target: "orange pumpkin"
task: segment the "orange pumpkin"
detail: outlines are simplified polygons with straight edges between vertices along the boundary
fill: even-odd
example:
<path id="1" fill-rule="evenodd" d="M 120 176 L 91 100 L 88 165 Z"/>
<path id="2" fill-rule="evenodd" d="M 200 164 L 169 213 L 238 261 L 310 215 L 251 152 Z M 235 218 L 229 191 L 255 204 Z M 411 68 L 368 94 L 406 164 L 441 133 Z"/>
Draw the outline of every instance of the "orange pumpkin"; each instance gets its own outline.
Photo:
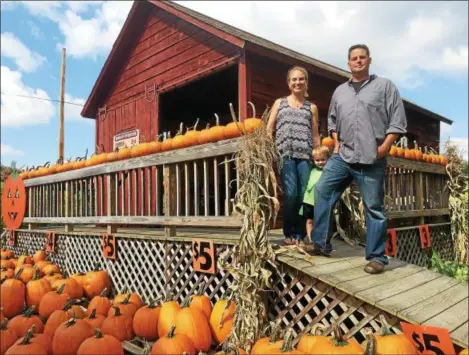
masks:
<path id="1" fill-rule="evenodd" d="M 0 261 L 1 264 L 0 265 L 1 268 L 10 268 L 15 269 L 16 267 L 15 263 L 11 260 L 9 259 L 5 259 Z"/>
<path id="2" fill-rule="evenodd" d="M 42 260 L 35 262 L 35 265 L 33 266 L 37 267 L 43 274 L 43 268 L 44 270 L 45 266 L 52 264 L 51 261 L 47 260 Z"/>
<path id="3" fill-rule="evenodd" d="M 232 118 L 233 122 L 228 123 L 224 128 L 224 135 L 226 139 L 234 138 L 238 137 L 245 133 L 245 128 L 244 123 L 239 122 L 238 118 L 236 116 L 232 103 L 229 103 L 230 111 Z"/>
<path id="4" fill-rule="evenodd" d="M 8 319 L 5 319 L 1 322 L 0 327 L 0 355 L 1 355 L 5 354 L 6 350 L 10 348 L 16 341 L 18 337 L 15 331 L 11 329 L 11 328 L 8 323 Z"/>
<path id="5" fill-rule="evenodd" d="M 94 310 L 96 314 L 106 316 L 112 306 L 112 304 L 110 300 L 105 296 L 107 293 L 107 288 L 104 288 L 100 295 L 94 297 L 90 302 L 88 306 L 87 311 L 88 315 L 92 315 L 91 314 Z"/>
<path id="6" fill-rule="evenodd" d="M 79 304 L 73 304 L 67 312 L 70 318 L 71 317 L 75 316 L 78 319 L 83 319 L 87 317 L 87 314 L 86 309 L 85 309 Z"/>
<path id="7" fill-rule="evenodd" d="M 107 318 L 103 322 L 101 330 L 102 330 L 103 334 L 111 335 L 115 337 L 120 341 L 129 340 L 133 339 L 135 335 L 133 330 L 132 323 L 132 317 L 121 314 L 119 308 L 113 305 L 114 311 L 114 315 Z"/>
<path id="8" fill-rule="evenodd" d="M 212 311 L 209 321 L 210 326 L 212 335 L 214 340 L 217 345 L 223 342 L 227 337 L 230 333 L 232 328 L 233 323 L 233 319 L 236 309 L 235 303 L 231 300 L 219 299 L 215 304 Z"/>
<path id="9" fill-rule="evenodd" d="M 81 319 L 70 318 L 67 322 L 60 325 L 56 330 L 53 337 L 52 344 L 52 348 L 53 354 L 70 355 L 76 354 L 79 348 L 84 341 L 89 338 L 93 336 L 93 331 L 91 327 L 88 323 Z"/>
<path id="10" fill-rule="evenodd" d="M 321 145 L 328 147 L 329 149 L 333 149 L 334 147 L 334 141 L 331 137 L 327 136 L 323 138 L 321 142 Z"/>
<path id="11" fill-rule="evenodd" d="M 170 151 L 172 148 L 172 143 L 171 132 L 166 132 L 168 133 L 164 135 L 164 139 L 161 145 L 161 151 L 163 152 Z"/>
<path id="12" fill-rule="evenodd" d="M 199 310 L 200 312 L 204 314 L 207 320 L 209 320 L 212 312 L 212 305 L 209 297 L 203 293 L 203 292 L 205 284 L 203 282 L 199 288 L 197 293 L 191 297 L 190 308 Z"/>
<path id="13" fill-rule="evenodd" d="M 182 305 L 182 308 L 178 311 L 175 323 L 176 329 L 175 334 L 183 334 L 189 337 L 192 341 L 197 352 L 202 351 L 207 353 L 211 345 L 211 331 L 207 319 L 202 312 L 195 308 L 189 308 L 190 299 L 188 297 Z"/>
<path id="14" fill-rule="evenodd" d="M 19 278 L 22 282 L 26 284 L 27 283 L 33 279 L 35 269 L 32 265 L 28 264 L 24 264 L 23 266 L 19 266 L 15 268 L 15 275 L 21 268 L 23 271 Z"/>
<path id="15" fill-rule="evenodd" d="M 34 325 L 37 333 L 43 333 L 44 329 L 44 324 L 39 316 L 32 314 L 34 313 L 35 305 L 34 307 L 29 308 L 20 315 L 15 316 L 10 322 L 10 328 L 15 331 L 18 337 L 22 337 L 25 336 L 29 329 Z"/>
<path id="16" fill-rule="evenodd" d="M 180 305 L 176 301 L 172 301 L 168 300 L 169 301 L 165 301 L 161 307 L 160 315 L 159 316 L 157 328 L 158 330 L 158 338 L 164 337 L 168 333 L 170 329 L 175 323 L 177 314 L 180 310 Z"/>
<path id="17" fill-rule="evenodd" d="M 23 282 L 19 278 L 24 269 L 20 269 L 14 276 L 13 278 L 9 279 L 3 281 L 0 287 L 1 293 L 0 301 L 3 309 L 4 316 L 9 319 L 21 313 L 23 310 L 25 302 L 25 286 Z"/>
<path id="18" fill-rule="evenodd" d="M 26 264 L 33 265 L 34 263 L 33 258 L 31 256 L 27 255 L 21 255 L 18 259 L 17 267 L 18 266 L 22 266 Z"/>
<path id="19" fill-rule="evenodd" d="M 27 308 L 34 306 L 37 313 L 39 306 L 41 300 L 44 295 L 52 290 L 50 283 L 46 280 L 40 278 L 40 271 L 36 268 L 34 272 L 34 276 L 32 280 L 26 284 L 26 294 L 25 296 Z"/>
<path id="20" fill-rule="evenodd" d="M 146 141 L 143 135 L 142 136 L 141 138 L 142 142 L 137 145 L 133 146 L 130 151 L 130 155 L 132 158 L 139 157 L 146 155 L 150 153 L 150 143 L 146 142 Z"/>
<path id="21" fill-rule="evenodd" d="M 463 349 L 459 354 L 460 355 L 469 355 L 469 348 L 465 348 L 467 349 Z"/>
<path id="22" fill-rule="evenodd" d="M 1 268 L 1 274 L 0 278 L 1 280 L 6 279 L 10 279 L 14 277 L 15 273 L 13 268 Z"/>
<path id="23" fill-rule="evenodd" d="M 5 260 L 14 258 L 14 252 L 12 250 L 2 249 L 1 254 L 1 260 Z"/>
<path id="24" fill-rule="evenodd" d="M 254 105 L 252 102 L 248 101 L 248 105 L 249 103 L 252 108 L 253 114 L 254 115 L 250 118 L 245 119 L 243 123 L 245 128 L 248 133 L 252 132 L 260 127 L 262 123 L 262 120 L 258 118 L 256 118 L 256 110 Z"/>
<path id="25" fill-rule="evenodd" d="M 183 124 L 181 121 L 180 126 L 180 128 L 175 137 L 172 139 L 171 144 L 171 150 L 184 148 L 187 146 L 186 143 L 186 138 L 184 134 L 183 136 Z"/>
<path id="26" fill-rule="evenodd" d="M 69 279 L 63 279 L 57 280 L 52 283 L 52 290 L 56 290 L 63 285 L 65 285 L 64 292 L 68 294 L 70 298 L 75 299 L 79 299 L 83 297 L 84 293 L 82 286 L 79 284 L 77 280 L 72 278 L 67 278 Z"/>
<path id="27" fill-rule="evenodd" d="M 185 353 L 189 355 L 195 355 L 196 353 L 195 347 L 191 339 L 187 336 L 183 334 L 175 334 L 176 327 L 174 325 L 170 327 L 167 333 L 164 337 L 160 337 L 154 344 L 151 351 L 151 355 L 179 355 Z"/>
<path id="28" fill-rule="evenodd" d="M 113 307 L 110 308 L 107 316 L 110 317 L 114 316 L 117 308 L 119 309 L 119 313 L 123 315 L 129 316 L 130 318 L 134 318 L 133 317 L 139 308 L 139 307 L 136 303 L 130 302 L 130 298 L 132 294 L 128 293 L 126 297 L 122 302 L 116 303 L 114 300 Z"/>
<path id="29" fill-rule="evenodd" d="M 49 275 L 45 276 L 44 275 L 44 279 L 48 281 L 52 285 L 53 282 L 57 280 L 63 279 L 63 275 L 59 273 L 54 273 L 54 272 Z"/>
<path id="30" fill-rule="evenodd" d="M 207 124 L 206 128 L 200 131 L 200 133 L 198 139 L 198 143 L 201 144 L 205 144 L 210 142 L 210 126 L 211 125 Z"/>
<path id="31" fill-rule="evenodd" d="M 65 284 L 62 284 L 57 291 L 50 291 L 43 296 L 39 304 L 39 315 L 46 319 L 56 310 L 62 309 L 67 303 L 69 299 L 69 295 L 66 293 L 64 293 Z"/>
<path id="32" fill-rule="evenodd" d="M 421 161 L 423 156 L 423 154 L 418 146 L 417 142 L 418 141 L 414 140 L 414 152 L 415 160 L 417 161 Z"/>
<path id="33" fill-rule="evenodd" d="M 106 158 L 107 162 L 113 162 L 119 160 L 118 148 L 116 148 L 115 151 L 107 153 L 107 157 Z"/>
<path id="34" fill-rule="evenodd" d="M 113 304 L 115 305 L 119 303 L 121 303 L 127 299 L 129 294 L 130 294 L 129 302 L 133 303 L 134 304 L 139 308 L 145 305 L 144 304 L 142 300 L 138 294 L 134 292 L 130 292 L 127 287 L 125 287 L 122 293 L 119 294 L 114 297 Z"/>
<path id="35" fill-rule="evenodd" d="M 217 355 L 247 355 L 247 353 L 244 349 L 238 348 L 235 347 L 225 342 L 222 348 L 222 350 L 214 354 Z M 264 353 L 267 354 L 269 353 Z"/>
<path id="36" fill-rule="evenodd" d="M 57 328 L 62 324 L 68 321 L 71 317 L 68 311 L 76 301 L 74 300 L 69 300 L 65 306 L 60 309 L 54 310 L 49 317 L 46 322 L 44 329 L 44 334 L 51 336 L 53 336 Z M 73 319 L 73 314 L 72 317 Z"/>
<path id="37" fill-rule="evenodd" d="M 34 264 L 37 264 L 37 262 L 46 260 L 47 256 L 46 251 L 42 249 L 40 250 L 39 250 L 34 254 L 33 259 Z"/>
<path id="38" fill-rule="evenodd" d="M 279 323 L 271 322 L 269 326 L 270 330 L 270 336 L 259 339 L 253 346 L 251 350 L 251 354 L 254 355 L 269 354 L 273 351 L 280 349 L 283 343 L 283 340 L 279 338 L 279 333 L 281 329 Z"/>
<path id="39" fill-rule="evenodd" d="M 103 323 L 106 318 L 105 316 L 101 314 L 97 314 L 96 308 L 95 310 L 94 308 L 89 316 L 89 317 L 83 319 L 87 322 L 88 322 L 93 329 L 101 328 Z"/>
<path id="40" fill-rule="evenodd" d="M 32 341 L 34 329 L 29 329 L 21 342 L 10 347 L 5 353 L 5 355 L 27 355 L 31 354 L 40 355 L 47 355 L 48 353 L 44 346 L 37 342 Z"/>
<path id="41" fill-rule="evenodd" d="M 199 118 L 197 118 L 197 120 L 193 128 L 191 129 L 187 128 L 187 131 L 184 136 L 185 140 L 185 143 L 186 147 L 198 145 L 198 139 L 200 135 L 200 131 L 196 131 L 199 120 Z"/>
<path id="42" fill-rule="evenodd" d="M 316 341 L 315 346 L 309 348 L 309 354 L 315 355 L 324 354 L 329 354 L 333 355 L 338 354 L 360 355 L 363 354 L 363 350 L 358 342 L 354 339 L 346 339 L 343 334 L 339 326 L 336 323 L 334 326 L 334 335 L 330 337 L 321 338 L 320 335 Z"/>
<path id="43" fill-rule="evenodd" d="M 149 305 L 139 308 L 135 314 L 133 318 L 133 328 L 135 335 L 141 338 L 152 341 L 158 338 L 158 330 L 157 328 L 161 307 L 156 305 L 155 301 L 151 301 Z"/>
<path id="44" fill-rule="evenodd" d="M 60 273 L 59 267 L 55 264 L 50 264 L 43 267 L 42 271 L 46 276 L 50 275 L 54 273 Z"/>
<path id="45" fill-rule="evenodd" d="M 156 138 L 156 140 L 149 143 L 149 148 L 148 146 L 149 154 L 153 154 L 158 153 L 160 152 L 162 148 L 161 149 L 162 144 L 159 140 L 162 135 L 158 135 Z"/>
<path id="46" fill-rule="evenodd" d="M 43 333 L 37 334 L 36 333 L 36 327 L 37 326 L 33 325 L 32 326 L 27 332 L 32 331 L 33 335 L 31 339 L 30 340 L 31 343 L 35 343 L 40 345 L 43 346 L 46 351 L 47 354 L 52 354 L 52 336 Z M 15 343 L 15 345 L 18 345 L 24 341 L 24 337 L 20 337 Z"/>
<path id="47" fill-rule="evenodd" d="M 124 350 L 120 341 L 114 337 L 110 335 L 103 335 L 100 329 L 95 329 L 95 336 L 87 339 L 81 344 L 77 352 L 77 355 L 86 355 L 90 354 L 103 355 L 111 354 L 120 355 L 124 355 Z"/>
<path id="48" fill-rule="evenodd" d="M 392 145 L 389 152 L 389 156 L 394 157 L 398 156 L 397 155 L 397 147 L 394 145 Z"/>
<path id="49" fill-rule="evenodd" d="M 224 131 L 224 127 L 219 125 L 219 117 L 215 112 L 216 124 L 216 125 L 210 128 L 209 127 L 208 136 L 208 142 L 216 142 L 224 139 L 225 138 Z"/>
<path id="50" fill-rule="evenodd" d="M 119 149 L 117 154 L 118 156 L 118 160 L 122 160 L 127 159 L 131 157 L 131 152 L 129 147 L 125 146 Z"/>
<path id="51" fill-rule="evenodd" d="M 83 287 L 86 276 L 86 273 L 75 273 L 70 276 L 70 278 L 76 280 L 81 287 Z"/>
<path id="52" fill-rule="evenodd" d="M 95 270 L 91 271 L 86 274 L 86 278 L 84 279 L 84 283 L 83 287 L 86 295 L 89 300 L 96 296 L 101 294 L 105 288 L 109 294 L 111 286 L 108 272 L 105 270 L 99 270 L 95 266 Z"/>

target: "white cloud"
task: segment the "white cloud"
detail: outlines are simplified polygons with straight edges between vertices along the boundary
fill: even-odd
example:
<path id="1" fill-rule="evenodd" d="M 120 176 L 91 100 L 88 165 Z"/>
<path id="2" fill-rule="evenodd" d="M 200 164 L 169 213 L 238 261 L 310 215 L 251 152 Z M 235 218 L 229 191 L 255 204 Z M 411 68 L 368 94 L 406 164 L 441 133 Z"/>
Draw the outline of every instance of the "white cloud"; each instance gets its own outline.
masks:
<path id="1" fill-rule="evenodd" d="M 467 161 L 469 160 L 468 157 L 469 156 L 468 151 L 469 139 L 467 138 L 450 138 L 450 142 L 452 142 L 457 146 L 459 147 L 462 157 Z"/>
<path id="2" fill-rule="evenodd" d="M 72 120 L 81 122 L 86 123 L 94 124 L 94 121 L 81 117 L 81 112 L 84 104 L 87 101 L 83 98 L 76 98 L 66 92 L 64 96 L 64 101 L 70 103 L 77 104 L 79 105 L 64 104 L 64 118 L 67 120 Z"/>
<path id="3" fill-rule="evenodd" d="M 50 99 L 46 91 L 39 88 L 34 89 L 24 84 L 22 80 L 22 73 L 18 71 L 14 71 L 5 66 L 1 66 L 1 92 L 9 95 L 1 94 L 1 126 L 20 127 L 27 125 L 36 125 L 47 124 L 56 113 L 56 108 L 53 102 L 36 99 L 13 96 L 14 95 L 31 96 L 46 99 Z"/>
<path id="4" fill-rule="evenodd" d="M 42 56 L 37 53 L 33 52 L 19 39 L 12 33 L 8 32 L 1 33 L 1 55 L 8 57 L 14 60 L 17 67 L 21 70 L 26 72 L 30 72 L 34 71 L 47 60 Z"/>
<path id="5" fill-rule="evenodd" d="M 24 152 L 18 149 L 14 149 L 12 146 L 5 144 L 1 143 L 1 153 L 2 157 L 5 156 L 24 156 Z"/>
<path id="6" fill-rule="evenodd" d="M 441 122 L 440 125 L 440 137 L 448 137 L 451 134 L 452 130 L 452 125 L 447 124 L 443 122 Z M 441 138 L 440 139 L 440 141 L 442 141 Z"/>
<path id="7" fill-rule="evenodd" d="M 30 21 L 28 21 L 28 25 L 34 38 L 41 40 L 45 39 L 44 38 L 44 35 L 40 29 L 34 22 Z"/>

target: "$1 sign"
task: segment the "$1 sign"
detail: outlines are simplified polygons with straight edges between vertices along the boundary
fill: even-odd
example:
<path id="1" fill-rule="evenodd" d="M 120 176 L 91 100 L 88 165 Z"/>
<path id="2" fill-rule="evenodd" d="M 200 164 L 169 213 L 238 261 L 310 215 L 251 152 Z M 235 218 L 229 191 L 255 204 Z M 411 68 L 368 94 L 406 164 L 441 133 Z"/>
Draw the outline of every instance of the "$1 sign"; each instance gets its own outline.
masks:
<path id="1" fill-rule="evenodd" d="M 213 241 L 204 240 L 200 239 L 192 239 L 193 269 L 197 272 L 202 272 L 211 274 L 215 274 L 215 254 Z"/>
<path id="2" fill-rule="evenodd" d="M 401 322 L 401 325 L 405 335 L 415 346 L 419 354 L 438 355 L 455 354 L 454 347 L 451 338 L 447 329 L 409 323 Z"/>

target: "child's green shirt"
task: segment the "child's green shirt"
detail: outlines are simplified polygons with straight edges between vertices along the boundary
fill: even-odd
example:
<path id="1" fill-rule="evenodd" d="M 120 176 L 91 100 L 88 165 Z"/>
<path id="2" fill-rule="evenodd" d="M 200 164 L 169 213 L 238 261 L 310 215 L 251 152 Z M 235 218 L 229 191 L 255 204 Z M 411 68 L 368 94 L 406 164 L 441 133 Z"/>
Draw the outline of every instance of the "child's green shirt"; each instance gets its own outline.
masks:
<path id="1" fill-rule="evenodd" d="M 314 187 L 319 180 L 322 174 L 322 169 L 320 169 L 313 167 L 310 174 L 308 183 L 305 192 L 303 199 L 303 203 L 306 203 L 310 205 L 314 206 Z M 303 215 L 303 208 L 301 207 L 300 211 L 300 215 Z"/>

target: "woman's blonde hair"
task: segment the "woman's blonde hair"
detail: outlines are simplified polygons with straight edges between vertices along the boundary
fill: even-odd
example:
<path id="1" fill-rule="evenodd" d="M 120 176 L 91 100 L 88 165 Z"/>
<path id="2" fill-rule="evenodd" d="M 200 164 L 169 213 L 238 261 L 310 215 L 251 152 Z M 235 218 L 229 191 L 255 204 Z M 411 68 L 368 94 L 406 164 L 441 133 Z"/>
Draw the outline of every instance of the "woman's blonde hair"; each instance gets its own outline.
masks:
<path id="1" fill-rule="evenodd" d="M 306 83 L 308 83 L 308 73 L 306 69 L 304 67 L 295 65 L 288 70 L 287 77 L 287 84 L 289 84 L 290 78 L 291 73 L 296 70 L 302 72 L 302 73 L 305 77 Z M 304 91 L 304 94 L 305 98 L 309 97 L 307 90 L 307 84 L 306 87 Z"/>

